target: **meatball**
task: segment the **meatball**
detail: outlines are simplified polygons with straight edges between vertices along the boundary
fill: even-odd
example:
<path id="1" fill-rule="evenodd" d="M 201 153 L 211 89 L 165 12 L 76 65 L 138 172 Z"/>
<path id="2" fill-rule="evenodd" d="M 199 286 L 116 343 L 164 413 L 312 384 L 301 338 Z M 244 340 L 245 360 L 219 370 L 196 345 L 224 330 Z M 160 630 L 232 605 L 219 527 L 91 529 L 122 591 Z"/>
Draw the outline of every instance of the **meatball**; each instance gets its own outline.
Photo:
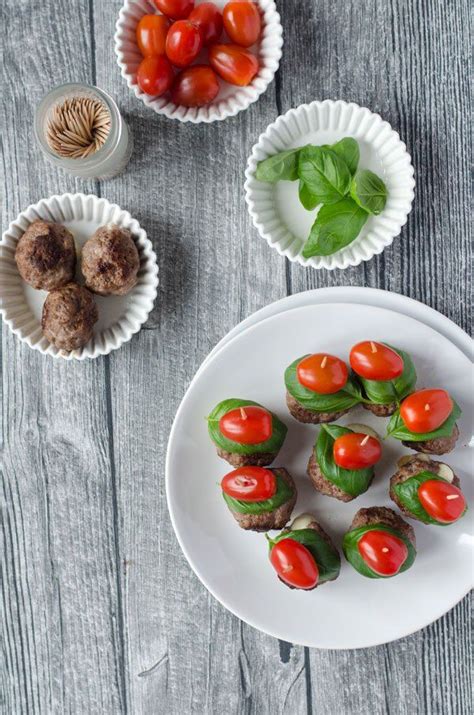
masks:
<path id="1" fill-rule="evenodd" d="M 286 400 L 290 414 L 297 420 L 303 423 L 318 424 L 331 422 L 335 421 L 347 413 L 349 409 L 337 412 L 330 412 L 326 413 L 308 409 L 300 403 L 287 391 Z"/>
<path id="2" fill-rule="evenodd" d="M 395 491 L 394 487 L 406 481 L 412 477 L 422 472 L 427 471 L 445 478 L 445 474 L 441 472 L 449 466 L 443 463 L 435 461 L 422 455 L 423 459 L 417 455 L 413 455 L 400 466 L 397 472 L 390 478 L 390 498 L 395 502 L 402 513 L 412 518 L 417 519 L 399 500 Z M 451 483 L 458 488 L 460 487 L 460 481 L 457 475 L 453 473 L 453 477 Z"/>
<path id="3" fill-rule="evenodd" d="M 76 254 L 73 234 L 63 225 L 42 220 L 35 220 L 26 230 L 19 240 L 16 248 L 15 257 L 19 272 L 24 281 L 35 288 L 50 291 L 65 285 L 74 279 L 76 263 Z"/>
<path id="4" fill-rule="evenodd" d="M 312 529 L 317 532 L 328 545 L 330 547 L 334 550 L 336 550 L 334 545 L 330 537 L 318 522 L 314 519 L 309 522 L 305 528 Z M 323 585 L 328 582 L 335 580 L 339 576 L 337 575 L 332 578 L 327 580 L 322 583 L 317 583 L 312 589 L 308 589 L 308 591 L 311 591 L 318 587 Z M 291 589 L 295 591 L 296 587 L 289 584 L 282 579 L 278 576 L 279 580 L 286 586 Z M 291 531 L 291 524 L 289 528 Z"/>
<path id="5" fill-rule="evenodd" d="M 402 441 L 403 445 L 418 452 L 436 455 L 442 455 L 450 452 L 454 449 L 460 433 L 457 424 L 454 425 L 451 435 L 447 437 L 440 437 L 428 440 L 416 442 L 414 441 Z"/>
<path id="6" fill-rule="evenodd" d="M 394 402 L 393 403 L 383 404 L 372 403 L 368 404 L 363 404 L 362 407 L 367 410 L 371 412 L 375 415 L 381 417 L 385 417 L 393 415 L 396 411 L 398 407 L 398 403 Z"/>
<path id="7" fill-rule="evenodd" d="M 315 489 L 321 493 L 328 496 L 333 497 L 343 502 L 349 502 L 356 498 L 359 495 L 352 495 L 344 491 L 327 479 L 321 470 L 320 466 L 316 457 L 315 451 L 313 450 L 310 457 L 307 469 L 307 473 Z M 367 488 L 371 485 L 369 484 Z"/>
<path id="8" fill-rule="evenodd" d="M 138 251 L 130 231 L 113 224 L 109 224 L 99 228 L 94 234 L 84 245 L 82 249 L 82 272 L 84 276 L 86 285 L 91 291 L 100 295 L 124 295 L 130 291 L 136 283 L 140 262 Z"/>
<path id="9" fill-rule="evenodd" d="M 234 452 L 228 452 L 218 447 L 216 447 L 218 456 L 225 460 L 235 468 L 238 468 L 244 466 L 255 466 L 264 467 L 271 464 L 276 458 L 278 454 L 278 451 L 271 453 L 256 453 L 248 455 L 245 455 Z"/>
<path id="10" fill-rule="evenodd" d="M 80 348 L 89 341 L 92 335 L 94 325 L 98 319 L 98 310 L 92 295 L 86 288 L 75 283 L 70 283 L 49 293 L 44 304 L 41 323 L 44 335 L 49 341 L 59 349 L 70 351 Z"/>
<path id="11" fill-rule="evenodd" d="M 276 476 L 280 476 L 291 488 L 293 493 L 287 501 L 272 511 L 256 514 L 245 514 L 232 511 L 234 518 L 242 529 L 263 532 L 275 529 L 282 529 L 287 523 L 290 517 L 296 502 L 297 496 L 296 486 L 293 479 L 286 469 L 280 468 L 275 468 L 271 470 Z"/>

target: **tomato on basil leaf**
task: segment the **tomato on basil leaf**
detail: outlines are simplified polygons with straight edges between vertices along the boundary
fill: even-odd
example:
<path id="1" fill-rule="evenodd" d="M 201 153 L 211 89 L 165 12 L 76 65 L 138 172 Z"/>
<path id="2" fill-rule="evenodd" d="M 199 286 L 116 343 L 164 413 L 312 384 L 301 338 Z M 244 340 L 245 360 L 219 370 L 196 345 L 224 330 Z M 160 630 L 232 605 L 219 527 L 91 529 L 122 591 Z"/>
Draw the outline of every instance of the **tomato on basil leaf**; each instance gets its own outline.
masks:
<path id="1" fill-rule="evenodd" d="M 294 488 L 284 479 L 279 470 L 275 468 L 272 471 L 275 478 L 276 491 L 271 497 L 258 501 L 250 501 L 231 496 L 222 490 L 222 495 L 227 505 L 231 511 L 243 514 L 252 514 L 256 515 L 271 512 L 287 502 L 294 496 Z"/>
<path id="2" fill-rule="evenodd" d="M 412 565 L 416 557 L 416 550 L 410 540 L 397 530 L 382 523 L 378 523 L 352 529 L 345 534 L 343 540 L 343 550 L 347 560 L 360 574 L 369 578 L 388 578 L 408 570 Z M 395 573 L 382 573 L 383 569 L 390 570 L 386 564 L 376 558 L 379 550 L 384 557 L 387 553 L 391 558 L 394 553 L 398 554 L 398 561 L 405 551 L 398 542 L 403 542 L 407 550 L 405 558 Z M 372 537 L 372 544 L 368 537 L 363 543 L 364 558 L 359 549 L 359 543 L 364 536 L 372 531 L 383 532 L 398 540 L 385 545 L 380 541 L 381 537 Z M 395 557 L 391 563 L 392 569 L 397 568 L 397 560 Z M 367 556 L 372 545 L 373 560 Z M 381 551 L 384 548 L 389 548 L 388 552 Z M 380 572 L 375 571 L 374 567 L 378 568 Z M 370 565 L 367 561 L 368 557 Z"/>
<path id="3" fill-rule="evenodd" d="M 417 433 L 425 433 L 435 431 L 447 420 L 453 409 L 453 402 L 448 392 L 442 389 L 423 389 L 412 394 L 403 401 L 400 407 L 400 415 L 404 424 L 411 432 Z"/>
<path id="4" fill-rule="evenodd" d="M 339 466 L 345 469 L 362 469 L 373 466 L 381 459 L 382 451 L 379 440 L 367 434 L 352 432 L 337 437 L 333 445 L 333 455 L 335 463 Z"/>
<path id="5" fill-rule="evenodd" d="M 349 375 L 346 383 L 343 388 L 332 394 L 321 394 L 309 389 L 302 384 L 298 378 L 298 366 L 307 358 L 312 356 L 307 355 L 297 359 L 286 368 L 284 377 L 286 388 L 291 396 L 295 398 L 301 405 L 307 409 L 317 412 L 337 412 L 346 410 L 364 401 L 363 400 L 360 387 L 354 378 Z"/>
<path id="6" fill-rule="evenodd" d="M 219 428 L 221 432 L 226 438 L 242 444 L 258 444 L 267 440 L 271 437 L 272 431 L 272 417 L 270 413 L 262 407 L 250 405 L 245 405 L 231 410 L 222 416 L 219 421 Z"/>
<path id="7" fill-rule="evenodd" d="M 388 345 L 386 347 L 399 356 L 403 362 L 403 372 L 397 377 L 390 380 L 380 380 L 368 379 L 359 375 L 357 377 L 363 388 L 365 394 L 371 403 L 387 405 L 401 400 L 413 391 L 416 385 L 417 376 L 415 367 L 412 359 L 410 355 L 402 350 Z"/>
<path id="8" fill-rule="evenodd" d="M 403 441 L 425 441 L 435 439 L 442 437 L 451 437 L 457 420 L 462 413 L 459 406 L 453 399 L 453 407 L 451 413 L 444 423 L 436 429 L 430 432 L 420 433 L 412 432 L 405 424 L 398 409 L 392 416 L 387 427 L 387 435 Z"/>
<path id="9" fill-rule="evenodd" d="M 323 424 L 318 435 L 315 448 L 315 454 L 319 467 L 325 478 L 343 491 L 354 497 L 359 495 L 366 491 L 370 485 L 374 475 L 374 471 L 373 466 L 357 469 L 347 469 L 342 467 L 337 464 L 334 458 L 334 445 L 336 440 L 344 436 L 354 434 L 351 429 L 333 424 Z"/>
<path id="10" fill-rule="evenodd" d="M 235 398 L 231 398 L 222 401 L 215 407 L 207 418 L 209 435 L 214 444 L 220 449 L 226 452 L 237 453 L 243 455 L 264 454 L 278 452 L 282 445 L 286 436 L 287 428 L 285 424 L 274 414 L 270 412 L 254 401 Z M 241 418 L 240 408 L 246 408 L 254 405 L 270 415 L 271 419 L 271 436 L 264 441 L 254 444 L 247 444 L 239 442 L 225 436 L 220 429 L 220 421 L 223 416 L 234 410 L 238 410 Z"/>
<path id="11" fill-rule="evenodd" d="M 297 376 L 300 384 L 313 392 L 320 394 L 333 394 L 344 388 L 347 383 L 348 377 L 348 369 L 345 363 L 337 357 L 323 353 L 318 353 L 307 356 L 300 361 L 297 366 Z"/>
<path id="12" fill-rule="evenodd" d="M 318 584 L 319 571 L 315 560 L 310 551 L 301 543 L 290 538 L 286 537 L 274 545 L 270 552 L 270 560 L 279 577 L 286 583 L 295 588 L 307 590 L 314 588 Z"/>
<path id="13" fill-rule="evenodd" d="M 274 496 L 277 490 L 277 481 L 273 472 L 269 469 L 256 466 L 245 466 L 236 469 L 225 475 L 221 482 L 221 488 L 225 494 L 235 499 L 247 502 L 260 502 L 269 499 Z"/>
<path id="14" fill-rule="evenodd" d="M 309 528 L 284 531 L 274 538 L 269 540 L 268 536 L 270 554 L 274 545 L 285 539 L 289 538 L 299 542 L 305 546 L 311 553 L 317 565 L 319 573 L 318 582 L 319 585 L 327 581 L 336 579 L 339 575 L 341 562 L 338 550 L 318 533 L 315 529 Z"/>

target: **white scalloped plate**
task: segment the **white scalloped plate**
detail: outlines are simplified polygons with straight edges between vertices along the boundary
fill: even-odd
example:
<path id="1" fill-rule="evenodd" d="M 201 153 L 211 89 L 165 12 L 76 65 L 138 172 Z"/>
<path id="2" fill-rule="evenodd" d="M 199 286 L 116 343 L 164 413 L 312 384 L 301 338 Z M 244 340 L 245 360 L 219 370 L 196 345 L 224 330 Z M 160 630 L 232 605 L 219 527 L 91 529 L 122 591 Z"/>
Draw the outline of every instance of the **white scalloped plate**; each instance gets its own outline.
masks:
<path id="1" fill-rule="evenodd" d="M 55 358 L 74 359 L 96 358 L 120 347 L 139 331 L 151 311 L 157 294 L 158 278 L 158 267 L 152 245 L 145 232 L 131 215 L 116 205 L 94 195 L 74 194 L 65 194 L 44 199 L 24 210 L 3 235 L 0 245 L 0 312 L 4 321 L 18 338 L 32 348 Z M 83 282 L 79 269 L 80 248 L 97 228 L 110 222 L 130 230 L 138 248 L 141 263 L 136 286 L 126 296 L 93 296 L 99 308 L 99 319 L 95 326 L 92 339 L 80 349 L 68 353 L 52 346 L 43 335 L 40 322 L 43 304 L 47 293 L 33 288 L 24 282 L 18 272 L 14 256 L 17 241 L 31 223 L 39 218 L 62 223 L 73 233 L 78 251 L 78 264 L 76 280 Z"/>
<path id="2" fill-rule="evenodd" d="M 281 255 L 304 266 L 331 269 L 355 266 L 382 252 L 399 234 L 408 217 L 414 196 L 414 171 L 405 145 L 394 130 L 377 114 L 355 104 L 342 101 L 323 100 L 302 105 L 281 116 L 267 128 L 253 148 L 246 168 L 245 196 L 253 223 L 262 237 Z M 254 174 L 258 162 L 278 152 L 310 143 L 317 145 L 334 143 L 346 136 L 354 137 L 359 143 L 361 155 L 359 167 L 373 170 L 383 178 L 389 192 L 385 210 L 378 216 L 371 216 L 356 239 L 351 244 L 330 256 L 303 258 L 302 250 L 318 211 L 306 211 L 298 200 L 298 182 L 281 181 L 274 185 L 256 181 Z"/>
<path id="3" fill-rule="evenodd" d="M 205 417 L 216 403 L 229 396 L 254 399 L 278 414 L 289 427 L 288 436 L 274 466 L 286 466 L 297 483 L 298 499 L 294 514 L 312 511 L 340 548 L 342 538 L 358 508 L 378 505 L 396 508 L 388 495 L 388 482 L 399 456 L 410 452 L 393 438 L 384 442 L 384 454 L 369 491 L 347 504 L 315 492 L 306 475 L 306 466 L 318 428 L 298 423 L 287 413 L 283 370 L 297 356 L 323 347 L 347 359 L 350 346 L 369 335 L 376 339 L 387 339 L 409 352 L 415 361 L 420 385 L 440 385 L 448 389 L 464 410 L 458 423 L 462 434 L 454 451 L 442 458 L 456 470 L 471 510 L 473 506 L 472 450 L 469 446 L 472 429 L 474 396 L 465 389 L 472 380 L 472 366 L 468 358 L 443 335 L 413 318 L 375 306 L 340 304 L 303 306 L 274 315 L 248 328 L 218 350 L 195 376 L 180 405 L 170 434 L 166 466 L 166 491 L 172 523 L 186 558 L 207 589 L 229 610 L 254 627 L 283 640 L 307 646 L 342 649 L 374 646 L 405 636 L 431 623 L 452 607 L 472 588 L 472 563 L 474 543 L 471 514 L 447 528 L 430 527 L 409 519 L 416 532 L 418 554 L 412 569 L 390 580 L 369 580 L 358 574 L 343 558 L 340 578 L 309 593 L 292 591 L 279 582 L 269 563 L 267 544 L 262 534 L 241 531 L 227 509 L 217 484 L 231 467 L 218 457 L 207 433 Z M 340 421 L 366 423 L 383 435 L 387 421 L 357 407 Z"/>
<path id="4" fill-rule="evenodd" d="M 273 79 L 281 58 L 283 41 L 281 21 L 274 0 L 254 0 L 261 10 L 263 20 L 262 25 L 263 29 L 261 39 L 250 49 L 259 57 L 260 71 L 247 87 L 238 87 L 219 80 L 221 87 L 218 97 L 208 105 L 197 108 L 187 108 L 173 104 L 166 95 L 159 97 L 152 97 L 141 91 L 137 84 L 136 77 L 137 68 L 143 58 L 137 46 L 135 34 L 137 24 L 144 14 L 158 12 L 150 0 L 126 0 L 119 13 L 114 38 L 115 51 L 122 76 L 137 98 L 157 113 L 179 121 L 197 123 L 203 122 L 208 123 L 235 115 L 257 100 Z M 227 0 L 215 0 L 215 4 L 223 8 Z M 207 62 L 205 51 L 197 61 Z M 200 4 L 202 0 L 197 0 L 196 6 Z"/>

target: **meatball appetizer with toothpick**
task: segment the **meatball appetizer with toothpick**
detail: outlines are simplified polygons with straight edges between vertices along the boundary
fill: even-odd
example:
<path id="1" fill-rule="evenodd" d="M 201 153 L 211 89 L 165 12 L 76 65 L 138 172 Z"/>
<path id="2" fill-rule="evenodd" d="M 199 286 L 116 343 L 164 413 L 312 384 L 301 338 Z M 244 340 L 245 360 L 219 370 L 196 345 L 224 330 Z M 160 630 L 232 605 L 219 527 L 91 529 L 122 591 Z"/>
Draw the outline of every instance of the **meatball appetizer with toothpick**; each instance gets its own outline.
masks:
<path id="1" fill-rule="evenodd" d="M 287 391 L 286 399 L 288 408 L 292 416 L 300 422 L 316 424 L 332 422 L 338 419 L 363 400 L 360 388 L 354 379 L 350 376 L 346 363 L 338 357 L 325 353 L 318 353 L 297 358 L 285 371 L 285 383 Z"/>
<path id="2" fill-rule="evenodd" d="M 286 437 L 287 427 L 280 421 L 278 417 L 254 401 L 232 398 L 220 402 L 213 410 L 207 419 L 210 438 L 216 446 L 217 454 L 236 468 L 244 466 L 267 466 L 274 461 Z"/>

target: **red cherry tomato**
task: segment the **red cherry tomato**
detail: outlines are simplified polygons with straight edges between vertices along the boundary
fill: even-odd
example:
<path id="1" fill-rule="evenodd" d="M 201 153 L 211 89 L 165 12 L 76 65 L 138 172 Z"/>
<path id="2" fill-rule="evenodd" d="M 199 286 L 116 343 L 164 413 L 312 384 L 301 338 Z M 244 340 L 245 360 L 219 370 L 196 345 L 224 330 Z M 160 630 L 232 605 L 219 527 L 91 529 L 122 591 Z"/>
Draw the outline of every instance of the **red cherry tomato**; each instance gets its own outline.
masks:
<path id="1" fill-rule="evenodd" d="M 345 363 L 337 357 L 323 353 L 317 353 L 309 356 L 300 361 L 297 367 L 297 376 L 298 380 L 303 386 L 312 391 L 321 394 L 332 394 L 339 391 L 346 385 L 348 378 L 348 369 Z"/>
<path id="2" fill-rule="evenodd" d="M 257 58 L 250 52 L 236 45 L 228 44 L 214 44 L 209 49 L 209 60 L 211 65 L 218 75 L 230 84 L 241 86 L 247 86 L 258 72 L 259 66 Z"/>
<path id="3" fill-rule="evenodd" d="M 222 479 L 221 486 L 222 490 L 228 495 L 236 499 L 248 502 L 259 502 L 272 498 L 276 492 L 277 488 L 276 478 L 271 470 L 260 467 L 252 466 L 245 466 L 230 472 Z"/>
<path id="4" fill-rule="evenodd" d="M 430 516 L 438 522 L 447 524 L 458 520 L 462 515 L 466 508 L 466 502 L 463 494 L 459 488 L 447 482 L 436 480 L 427 480 L 418 487 L 418 497 L 423 507 Z"/>
<path id="5" fill-rule="evenodd" d="M 393 350 L 382 343 L 371 341 L 363 341 L 352 347 L 350 354 L 350 364 L 352 368 L 357 374 L 366 379 L 386 381 L 394 379 L 402 374 L 404 367 L 402 358 Z"/>
<path id="6" fill-rule="evenodd" d="M 427 433 L 435 430 L 439 427 L 447 420 L 453 409 L 453 403 L 449 393 L 442 389 L 423 389 L 414 393 L 403 400 L 400 409 L 400 415 L 405 425 L 411 432 L 418 433 Z"/>
<path id="7" fill-rule="evenodd" d="M 226 4 L 223 11 L 224 27 L 232 42 L 245 47 L 249 47 L 257 41 L 261 33 L 261 18 L 257 6 L 252 2 L 245 0 L 235 0 Z"/>
<path id="8" fill-rule="evenodd" d="M 304 545 L 292 538 L 285 538 L 275 544 L 271 550 L 270 555 L 270 560 L 274 568 L 282 580 L 293 587 L 301 589 L 313 589 L 317 584 L 319 576 L 319 571 L 315 560 L 311 553 Z"/>
<path id="9" fill-rule="evenodd" d="M 148 95 L 159 96 L 169 90 L 173 82 L 174 76 L 172 67 L 168 59 L 163 55 L 158 56 L 145 57 L 140 64 L 137 73 L 137 81 L 140 89 Z"/>
<path id="10" fill-rule="evenodd" d="M 380 575 L 385 576 L 392 576 L 398 573 L 400 569 L 406 561 L 408 554 L 408 550 L 407 546 L 403 540 L 385 531 L 372 530 L 365 533 L 358 541 L 358 549 L 361 556 L 371 570 Z"/>
<path id="11" fill-rule="evenodd" d="M 142 54 L 145 57 L 165 54 L 165 48 L 166 36 L 171 23 L 164 15 L 144 15 L 138 23 L 136 30 L 137 43 Z"/>
<path id="12" fill-rule="evenodd" d="M 272 431 L 272 417 L 270 413 L 262 407 L 256 406 L 244 406 L 230 411 L 221 417 L 219 423 L 219 427 L 222 434 L 227 438 L 241 444 L 257 444 L 265 441 L 271 437 Z"/>
<path id="13" fill-rule="evenodd" d="M 190 107 L 199 107 L 210 103 L 217 95 L 220 88 L 218 79 L 211 67 L 204 65 L 195 65 L 181 71 L 176 77 L 171 92 L 171 99 L 175 104 Z"/>
<path id="14" fill-rule="evenodd" d="M 334 443 L 333 448 L 333 454 L 335 463 L 344 469 L 353 470 L 361 469 L 369 467 L 375 464 L 380 460 L 382 453 L 381 444 L 376 438 L 362 433 L 347 433 L 337 438 Z"/>
<path id="15" fill-rule="evenodd" d="M 166 54 L 171 62 L 178 67 L 184 67 L 192 63 L 199 53 L 202 47 L 202 37 L 198 28 L 187 20 L 180 20 L 173 23 L 170 28 L 166 40 Z"/>
<path id="16" fill-rule="evenodd" d="M 202 36 L 204 47 L 216 42 L 220 39 L 223 29 L 223 21 L 222 14 L 214 3 L 210 2 L 204 2 L 193 10 L 188 18 L 193 24 L 199 28 Z"/>
<path id="17" fill-rule="evenodd" d="M 194 7 L 194 0 L 153 0 L 155 7 L 166 16 L 173 19 L 186 19 Z"/>

